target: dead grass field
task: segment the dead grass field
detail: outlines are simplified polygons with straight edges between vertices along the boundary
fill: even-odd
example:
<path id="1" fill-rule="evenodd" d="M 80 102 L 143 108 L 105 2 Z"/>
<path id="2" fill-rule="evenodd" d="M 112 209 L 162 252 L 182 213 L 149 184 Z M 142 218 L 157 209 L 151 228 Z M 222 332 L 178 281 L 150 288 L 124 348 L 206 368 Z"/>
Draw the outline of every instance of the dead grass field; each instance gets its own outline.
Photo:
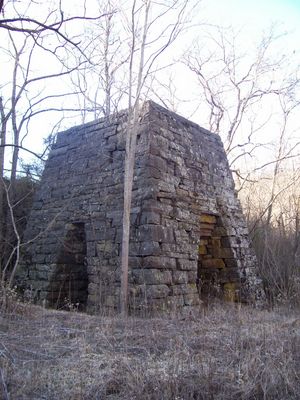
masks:
<path id="1" fill-rule="evenodd" d="M 162 318 L 130 318 L 126 321 L 113 317 L 98 317 L 72 312 L 60 312 L 29 305 L 23 306 L 19 305 L 0 315 L 1 394 L 3 399 L 73 399 L 139 399 L 219 399 L 223 400 L 248 399 L 300 399 L 300 316 L 284 309 L 270 312 L 231 305 L 216 304 L 187 316 L 166 316 Z"/>

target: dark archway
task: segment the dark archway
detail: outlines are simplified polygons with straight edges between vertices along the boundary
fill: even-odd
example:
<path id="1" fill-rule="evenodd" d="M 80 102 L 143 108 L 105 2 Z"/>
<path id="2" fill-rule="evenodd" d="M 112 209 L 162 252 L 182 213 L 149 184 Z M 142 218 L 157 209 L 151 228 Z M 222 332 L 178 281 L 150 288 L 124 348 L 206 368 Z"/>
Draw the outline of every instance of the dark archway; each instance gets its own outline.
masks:
<path id="1" fill-rule="evenodd" d="M 208 214 L 202 214 L 200 221 L 200 239 L 198 265 L 198 278 L 200 295 L 202 299 L 216 298 L 221 298 L 230 301 L 239 301 L 240 279 L 237 266 L 237 262 L 231 245 L 229 237 L 220 217 L 216 215 Z"/>
<path id="2" fill-rule="evenodd" d="M 84 223 L 78 222 L 67 224 L 65 237 L 60 252 L 59 252 L 55 269 L 51 278 L 49 295 L 48 298 L 48 304 L 52 307 L 60 309 L 70 309 L 75 308 L 81 310 L 85 310 L 87 301 L 88 291 L 88 277 L 86 261 L 86 239 Z"/>

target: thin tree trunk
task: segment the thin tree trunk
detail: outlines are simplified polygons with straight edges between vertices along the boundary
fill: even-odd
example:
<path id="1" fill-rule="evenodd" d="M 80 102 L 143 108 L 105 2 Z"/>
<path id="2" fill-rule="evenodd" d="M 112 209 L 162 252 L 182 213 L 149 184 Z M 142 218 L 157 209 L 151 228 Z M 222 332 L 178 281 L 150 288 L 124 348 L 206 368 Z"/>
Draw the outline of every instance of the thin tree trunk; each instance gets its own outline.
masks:
<path id="1" fill-rule="evenodd" d="M 122 243 L 121 266 L 121 286 L 120 301 L 121 315 L 126 317 L 128 308 L 128 284 L 129 254 L 130 232 L 130 218 L 132 195 L 132 179 L 131 177 L 133 173 L 131 170 L 130 163 L 131 165 L 129 148 L 127 148 L 125 156 L 124 197 L 123 219 L 122 232 Z"/>
<path id="2" fill-rule="evenodd" d="M 120 303 L 122 316 L 126 316 L 128 311 L 128 284 L 129 262 L 130 231 L 130 219 L 132 198 L 132 194 L 134 171 L 136 144 L 138 125 L 137 126 L 138 118 L 138 106 L 137 104 L 133 111 L 133 115 L 129 112 L 128 118 L 130 118 L 128 122 L 126 146 L 124 180 L 124 197 L 123 220 L 122 244 L 121 265 L 121 288 Z"/>
<path id="3" fill-rule="evenodd" d="M 4 261 L 3 257 L 4 251 L 5 226 L 4 202 L 4 157 L 5 153 L 6 135 L 6 130 L 7 120 L 5 115 L 3 101 L 2 97 L 0 97 L 0 108 L 1 120 L 0 153 L 0 255 L 1 253 L 0 260 L 0 273 L 2 270 L 2 264 Z"/>
<path id="4" fill-rule="evenodd" d="M 15 186 L 17 174 L 17 168 L 19 157 L 19 140 L 20 132 L 17 125 L 17 112 L 16 108 L 17 104 L 17 76 L 19 65 L 19 58 L 20 54 L 17 50 L 13 41 L 13 43 L 15 50 L 15 61 L 14 66 L 12 83 L 11 106 L 10 115 L 12 127 L 13 137 L 14 138 L 13 143 L 13 151 L 9 185 L 4 187 L 6 194 L 6 206 L 8 207 L 8 211 L 5 217 L 4 228 L 4 235 L 3 256 L 5 268 L 6 270 L 8 267 L 7 260 L 11 260 L 11 253 L 14 246 L 13 244 L 16 238 L 18 241 L 18 237 L 14 234 L 16 233 L 11 219 L 12 217 L 11 212 L 13 208 L 15 201 Z M 2 181 L 3 185 L 4 183 L 3 179 Z"/>
<path id="5" fill-rule="evenodd" d="M 136 143 L 138 127 L 139 104 L 143 83 L 144 61 L 144 57 L 146 42 L 148 27 L 148 22 L 151 0 L 147 0 L 145 6 L 143 33 L 140 49 L 140 54 L 138 76 L 134 105 L 132 106 L 133 58 L 135 47 L 135 1 L 132 8 L 132 41 L 130 61 L 129 72 L 129 103 L 128 120 L 126 138 L 125 167 L 124 176 L 124 199 L 122 235 L 121 273 L 121 285 L 120 302 L 121 316 L 126 317 L 128 313 L 128 284 L 129 262 L 130 228 L 130 218 L 132 198 L 132 193 L 134 170 L 136 147 Z"/>

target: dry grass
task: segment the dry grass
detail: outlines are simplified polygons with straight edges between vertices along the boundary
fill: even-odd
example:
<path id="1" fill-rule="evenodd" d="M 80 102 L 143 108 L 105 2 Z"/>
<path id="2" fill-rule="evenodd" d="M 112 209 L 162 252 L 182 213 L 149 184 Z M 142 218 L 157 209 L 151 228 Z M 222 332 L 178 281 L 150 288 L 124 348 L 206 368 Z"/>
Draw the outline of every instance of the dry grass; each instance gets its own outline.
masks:
<path id="1" fill-rule="evenodd" d="M 142 319 L 130 318 L 126 321 L 115 318 L 89 316 L 84 314 L 53 311 L 34 306 L 20 306 L 1 315 L 0 322 L 1 389 L 3 398 L 12 399 L 144 399 L 231 399 L 300 399 L 300 317 L 282 312 L 257 311 L 250 308 L 216 304 L 209 308 L 187 316 Z"/>

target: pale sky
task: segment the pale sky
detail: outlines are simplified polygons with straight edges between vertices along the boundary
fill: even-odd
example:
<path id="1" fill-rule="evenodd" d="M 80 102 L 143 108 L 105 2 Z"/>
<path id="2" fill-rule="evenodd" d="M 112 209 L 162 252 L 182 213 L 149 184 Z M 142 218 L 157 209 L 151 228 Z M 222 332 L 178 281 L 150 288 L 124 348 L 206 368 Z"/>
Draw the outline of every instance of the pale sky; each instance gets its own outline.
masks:
<path id="1" fill-rule="evenodd" d="M 237 25 L 242 25 L 246 24 L 248 28 L 253 30 L 254 33 L 257 27 L 262 28 L 266 26 L 271 22 L 275 21 L 279 21 L 283 23 L 286 29 L 293 29 L 298 28 L 300 17 L 300 0 L 253 0 L 249 1 L 245 0 L 203 0 L 202 3 L 205 13 L 210 14 L 211 22 L 222 25 L 226 24 Z"/>
<path id="2" fill-rule="evenodd" d="M 268 31 L 272 23 L 277 23 L 277 31 L 283 33 L 288 31 L 289 35 L 281 41 L 281 48 L 277 48 L 279 53 L 287 49 L 294 50 L 299 54 L 300 42 L 300 31 L 299 27 L 300 15 L 300 0 L 254 0 L 250 1 L 242 0 L 202 0 L 199 4 L 198 8 L 198 13 L 195 17 L 195 23 L 206 23 L 228 27 L 232 26 L 236 31 L 240 29 L 245 49 L 254 41 L 261 37 L 263 31 Z M 34 136 L 28 138 L 26 145 L 36 151 L 40 148 L 42 141 L 42 137 L 46 137 L 50 130 L 51 119 L 45 123 L 48 118 L 43 117 L 41 125 L 40 120 L 38 129 L 34 129 Z M 193 35 L 197 35 L 197 28 L 192 29 Z M 186 97 L 188 97 L 190 88 L 186 87 Z M 197 120 L 196 122 L 203 126 L 201 121 Z M 93 0 L 87 0 L 88 4 L 93 2 Z M 74 125 L 70 120 L 70 126 Z M 37 138 L 37 131 L 40 136 Z"/>

